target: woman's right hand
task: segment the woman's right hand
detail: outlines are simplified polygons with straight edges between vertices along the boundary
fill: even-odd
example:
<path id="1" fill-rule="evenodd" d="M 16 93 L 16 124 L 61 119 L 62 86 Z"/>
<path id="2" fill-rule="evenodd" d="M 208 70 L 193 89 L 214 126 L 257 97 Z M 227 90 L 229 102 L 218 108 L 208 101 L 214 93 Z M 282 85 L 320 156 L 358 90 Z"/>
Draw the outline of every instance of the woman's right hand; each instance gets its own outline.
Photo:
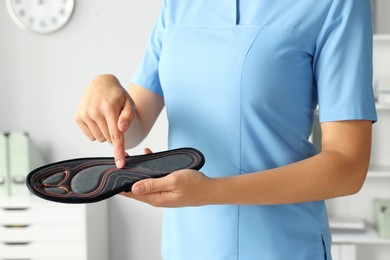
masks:
<path id="1" fill-rule="evenodd" d="M 125 149 L 125 142 L 124 133 L 129 127 L 135 115 L 135 105 L 133 100 L 125 89 L 121 85 L 116 77 L 109 74 L 99 76 L 92 81 L 85 92 L 78 109 L 76 113 L 75 119 L 78 125 L 85 135 L 92 141 L 96 140 L 100 142 L 108 141 L 113 144 L 115 161 L 118 168 L 124 167 Z"/>

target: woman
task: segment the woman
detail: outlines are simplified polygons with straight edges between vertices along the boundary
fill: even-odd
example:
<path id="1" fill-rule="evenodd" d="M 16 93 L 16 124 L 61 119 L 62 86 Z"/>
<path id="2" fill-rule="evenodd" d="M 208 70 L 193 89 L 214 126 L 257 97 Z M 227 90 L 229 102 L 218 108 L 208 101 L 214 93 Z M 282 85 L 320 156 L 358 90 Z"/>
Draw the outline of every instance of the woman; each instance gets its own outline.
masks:
<path id="1" fill-rule="evenodd" d="M 165 259 L 251 260 L 255 259 L 278 260 L 292 259 L 300 260 L 331 259 L 330 251 L 331 241 L 324 199 L 358 193 L 365 179 L 369 163 L 371 139 L 371 126 L 376 117 L 372 88 L 372 39 L 369 0 L 279 1 L 250 0 L 244 1 L 206 0 L 188 1 L 165 0 L 145 54 L 128 93 L 113 75 L 102 75 L 96 78 L 87 89 L 77 113 L 76 120 L 82 130 L 91 140 L 108 141 L 113 144 L 117 167 L 123 167 L 124 150 L 140 143 L 147 134 L 165 105 L 169 122 L 169 148 L 194 147 L 203 152 L 207 161 L 201 172 L 183 169 L 161 179 L 148 179 L 135 184 L 131 192 L 123 195 L 160 207 L 166 207 L 164 218 L 162 254 Z M 322 151 L 317 153 L 315 148 L 308 140 L 312 130 L 314 112 L 318 104 L 322 134 Z"/>

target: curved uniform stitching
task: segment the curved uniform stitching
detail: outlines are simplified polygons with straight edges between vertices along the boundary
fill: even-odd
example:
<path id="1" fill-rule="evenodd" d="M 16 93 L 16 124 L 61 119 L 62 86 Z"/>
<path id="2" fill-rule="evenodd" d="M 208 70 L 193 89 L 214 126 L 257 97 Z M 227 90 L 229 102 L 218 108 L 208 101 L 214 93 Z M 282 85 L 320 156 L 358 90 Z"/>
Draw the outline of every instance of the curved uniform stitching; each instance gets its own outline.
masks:
<path id="1" fill-rule="evenodd" d="M 240 131 L 239 129 L 240 137 L 240 148 L 239 146 L 240 152 L 240 175 L 242 172 L 242 108 L 242 91 L 243 73 L 247 58 L 254 44 L 258 38 L 262 29 L 263 28 L 259 27 L 258 31 L 255 36 L 246 53 L 243 60 L 241 69 L 240 86 L 239 90 L 240 110 Z"/>
<path id="2" fill-rule="evenodd" d="M 242 97 L 243 77 L 243 73 L 247 58 L 254 44 L 258 38 L 262 30 L 260 26 L 256 34 L 244 56 L 242 63 L 239 90 L 239 107 L 240 111 L 239 114 L 240 118 L 239 133 L 239 164 L 240 170 L 239 174 L 241 175 L 243 173 L 242 166 L 242 117 L 243 119 L 242 112 Z M 238 222 L 237 231 L 237 260 L 239 260 L 240 252 L 240 220 L 241 206 L 238 206 L 237 210 L 237 218 Z"/>
<path id="3" fill-rule="evenodd" d="M 320 28 L 318 29 L 317 34 L 315 37 L 315 41 L 314 46 L 315 48 L 313 54 L 313 59 L 312 63 L 313 71 L 315 71 L 315 67 L 317 66 L 317 59 L 316 57 L 318 45 L 318 38 L 320 34 L 324 29 L 324 26 L 330 14 L 330 12 L 334 4 L 334 0 L 332 0 L 332 2 L 329 6 L 328 12 L 327 13 L 324 17 L 324 19 Z"/>
<path id="4" fill-rule="evenodd" d="M 193 28 L 212 30 L 230 30 L 238 28 L 236 27 L 243 28 L 251 28 L 268 29 L 282 29 L 286 30 L 300 33 L 311 37 L 315 39 L 317 36 L 311 33 L 304 29 L 294 27 L 282 26 L 274 26 L 254 25 L 244 25 L 224 26 L 208 26 L 200 25 L 184 24 L 180 24 L 169 22 L 170 25 L 178 27 Z"/>
<path id="5" fill-rule="evenodd" d="M 329 6 L 328 12 L 327 13 L 324 17 L 324 19 L 321 26 L 318 31 L 317 35 L 313 37 L 318 38 L 318 36 L 323 29 L 323 28 L 328 17 L 330 13 L 331 8 L 332 9 L 334 2 L 333 0 L 332 1 L 332 2 Z"/>
<path id="6" fill-rule="evenodd" d="M 316 36 L 310 33 L 306 30 L 294 27 L 282 26 L 261 26 L 262 29 L 283 29 L 287 31 L 299 32 L 300 33 L 309 36 L 313 38 L 316 38 Z"/>

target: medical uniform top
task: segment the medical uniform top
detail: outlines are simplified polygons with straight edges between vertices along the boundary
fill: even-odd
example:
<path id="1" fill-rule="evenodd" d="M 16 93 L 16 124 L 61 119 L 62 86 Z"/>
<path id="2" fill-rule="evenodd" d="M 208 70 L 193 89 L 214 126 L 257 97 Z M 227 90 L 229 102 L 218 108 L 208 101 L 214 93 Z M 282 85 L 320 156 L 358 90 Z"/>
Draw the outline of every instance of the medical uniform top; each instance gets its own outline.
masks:
<path id="1" fill-rule="evenodd" d="M 209 177 L 229 176 L 261 171 L 302 160 L 317 154 L 316 149 L 308 140 L 312 130 L 313 117 L 318 104 L 320 122 L 353 119 L 377 120 L 372 90 L 372 41 L 370 4 L 368 0 L 310 0 L 288 1 L 262 0 L 164 0 L 162 8 L 162 13 L 154 28 L 144 57 L 132 81 L 164 97 L 169 124 L 169 148 L 194 147 L 203 152 L 206 158 L 206 163 L 202 170 Z M 331 241 L 325 205 L 322 200 L 297 204 L 262 206 L 218 205 L 165 209 L 164 216 L 162 251 L 164 259 L 175 260 L 316 260 L 331 259 L 330 252 Z"/>

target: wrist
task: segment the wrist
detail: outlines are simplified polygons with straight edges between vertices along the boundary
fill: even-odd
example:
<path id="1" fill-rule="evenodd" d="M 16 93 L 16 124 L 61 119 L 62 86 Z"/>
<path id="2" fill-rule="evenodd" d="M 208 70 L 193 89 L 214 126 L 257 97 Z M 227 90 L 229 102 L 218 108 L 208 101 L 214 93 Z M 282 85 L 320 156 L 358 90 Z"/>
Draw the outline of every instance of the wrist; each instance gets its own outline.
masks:
<path id="1" fill-rule="evenodd" d="M 205 203 L 206 205 L 227 204 L 234 204 L 234 201 L 230 198 L 229 198 L 232 193 L 230 191 L 229 183 L 229 179 L 227 178 L 208 178 L 204 193 L 206 197 L 205 199 Z"/>

